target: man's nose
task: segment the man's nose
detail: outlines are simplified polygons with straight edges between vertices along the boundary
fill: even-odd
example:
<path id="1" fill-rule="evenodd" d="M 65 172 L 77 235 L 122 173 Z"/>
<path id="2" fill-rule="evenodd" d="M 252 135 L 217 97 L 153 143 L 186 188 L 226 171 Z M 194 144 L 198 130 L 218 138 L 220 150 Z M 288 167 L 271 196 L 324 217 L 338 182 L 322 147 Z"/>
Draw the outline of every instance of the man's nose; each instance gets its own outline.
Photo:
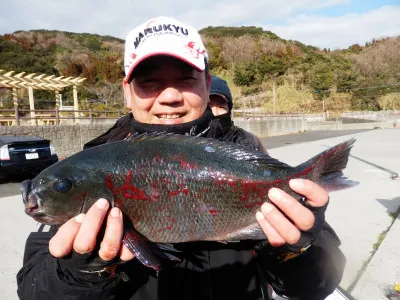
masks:
<path id="1" fill-rule="evenodd" d="M 163 104 L 170 105 L 176 103 L 182 102 L 183 100 L 183 96 L 180 90 L 175 87 L 171 86 L 164 88 L 157 98 L 158 102 Z"/>

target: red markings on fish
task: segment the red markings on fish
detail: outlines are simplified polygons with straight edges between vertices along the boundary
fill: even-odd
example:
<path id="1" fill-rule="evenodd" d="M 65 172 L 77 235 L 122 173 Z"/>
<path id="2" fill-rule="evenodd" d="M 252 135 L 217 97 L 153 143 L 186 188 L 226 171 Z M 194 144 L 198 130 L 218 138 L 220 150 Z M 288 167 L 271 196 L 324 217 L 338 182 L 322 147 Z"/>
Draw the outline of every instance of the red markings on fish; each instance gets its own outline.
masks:
<path id="1" fill-rule="evenodd" d="M 105 179 L 105 183 L 107 187 L 112 193 L 115 197 L 117 191 L 116 190 L 112 180 L 113 176 L 113 174 L 108 174 L 110 175 L 107 175 Z"/>
<path id="2" fill-rule="evenodd" d="M 174 164 L 179 165 L 182 171 L 190 170 L 195 170 L 199 168 L 198 165 L 191 161 L 190 162 L 190 157 L 187 156 L 180 153 L 176 153 L 178 154 L 171 155 L 169 158 L 173 166 Z"/>
<path id="3" fill-rule="evenodd" d="M 81 195 L 77 195 L 73 197 L 73 200 L 76 201 L 83 201 L 85 200 L 87 196 L 87 192 L 82 192 Z"/>
<path id="4" fill-rule="evenodd" d="M 175 196 L 181 193 L 187 195 L 189 193 L 189 189 L 186 187 L 184 187 L 184 188 L 176 190 L 170 191 L 169 192 L 168 196 Z"/>
<path id="5" fill-rule="evenodd" d="M 119 188 L 120 191 L 125 198 L 139 200 L 149 200 L 149 198 L 145 193 L 145 191 L 139 189 L 131 184 L 132 178 L 132 172 L 130 169 L 127 174 L 126 179 L 124 185 Z"/>
<path id="6" fill-rule="evenodd" d="M 288 177 L 289 180 L 288 181 L 293 178 L 302 176 L 306 175 L 314 169 L 314 166 L 311 166 L 302 171 L 298 173 L 296 173 L 296 175 L 292 177 Z"/>
<path id="7" fill-rule="evenodd" d="M 188 164 L 185 160 L 181 160 L 181 167 L 182 169 L 186 169 L 188 165 Z"/>
<path id="8" fill-rule="evenodd" d="M 168 196 L 175 196 L 181 194 L 181 193 L 186 195 L 189 194 L 189 190 L 186 184 L 187 184 L 187 179 L 183 177 L 178 173 L 176 172 L 172 172 L 171 175 L 174 176 L 174 180 L 173 181 L 169 181 L 169 183 L 167 187 L 168 191 Z"/>
<path id="9" fill-rule="evenodd" d="M 210 209 L 209 211 L 212 216 L 216 216 L 218 214 L 218 210 L 214 209 Z"/>
<path id="10" fill-rule="evenodd" d="M 166 205 L 162 205 L 162 206 L 155 210 L 158 215 L 156 218 L 158 219 L 158 222 L 155 223 L 158 225 L 160 225 L 159 231 L 169 230 L 173 228 L 173 226 L 176 222 L 176 220 L 172 215 L 172 213 L 171 208 L 170 208 Z"/>
<path id="11" fill-rule="evenodd" d="M 170 191 L 168 195 L 170 196 L 174 196 L 179 194 L 180 192 L 180 190 L 176 190 L 178 191 Z"/>
<path id="12" fill-rule="evenodd" d="M 253 203 L 259 203 L 261 199 L 261 201 L 266 201 L 268 190 L 272 187 L 267 184 L 267 186 L 264 182 L 258 181 L 245 181 L 240 183 L 236 188 L 238 191 L 240 200 L 247 203 L 243 205 L 247 208 L 252 207 L 253 207 Z"/>
<path id="13" fill-rule="evenodd" d="M 115 200 L 119 199 L 118 195 L 122 195 L 123 197 L 128 199 L 143 200 L 149 200 L 149 198 L 146 194 L 144 190 L 141 190 L 131 184 L 133 173 L 130 169 L 126 175 L 126 178 L 124 184 L 120 187 L 116 187 L 116 186 L 113 181 L 114 174 L 109 174 L 105 179 L 105 181 L 106 185 L 113 195 Z M 120 199 L 119 201 L 115 201 L 117 202 L 120 203 Z"/>

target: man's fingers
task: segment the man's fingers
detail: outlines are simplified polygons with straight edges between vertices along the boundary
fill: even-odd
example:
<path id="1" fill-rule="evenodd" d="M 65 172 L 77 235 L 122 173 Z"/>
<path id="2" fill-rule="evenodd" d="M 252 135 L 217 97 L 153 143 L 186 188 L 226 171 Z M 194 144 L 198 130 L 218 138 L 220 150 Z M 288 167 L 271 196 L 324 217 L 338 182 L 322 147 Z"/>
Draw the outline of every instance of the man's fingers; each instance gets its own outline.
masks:
<path id="1" fill-rule="evenodd" d="M 266 236 L 270 245 L 274 247 L 278 247 L 283 245 L 285 244 L 285 240 L 280 236 L 270 223 L 266 220 L 264 216 L 261 212 L 257 212 L 256 214 L 256 218 L 259 224 Z"/>
<path id="2" fill-rule="evenodd" d="M 59 258 L 65 256 L 71 252 L 75 238 L 85 217 L 84 213 L 79 215 L 71 219 L 61 226 L 55 235 L 53 236 L 49 242 L 49 250 L 52 255 Z"/>
<path id="3" fill-rule="evenodd" d="M 100 258 L 106 261 L 112 260 L 116 256 L 118 255 L 120 249 L 123 232 L 123 223 L 122 214 L 120 209 L 116 207 L 113 207 L 110 212 L 107 219 L 107 224 L 104 236 L 100 246 L 99 254 Z"/>
<path id="4" fill-rule="evenodd" d="M 303 179 L 292 179 L 289 183 L 290 188 L 294 191 L 303 196 L 307 198 L 307 203 L 314 207 L 319 207 L 323 206 L 328 202 L 329 196 L 326 190 L 317 184 L 309 180 Z"/>
<path id="5" fill-rule="evenodd" d="M 284 240 L 287 244 L 294 244 L 298 242 L 300 238 L 300 232 L 298 228 L 294 225 L 275 207 L 271 204 L 266 202 L 261 207 L 261 211 L 267 221 Z"/>
<path id="6" fill-rule="evenodd" d="M 95 247 L 96 243 L 96 238 L 102 225 L 105 216 L 108 210 L 109 204 L 107 200 L 103 199 L 99 199 L 88 211 L 82 224 L 73 244 L 73 248 L 77 253 L 82 254 L 88 253 L 92 251 Z"/>
<path id="7" fill-rule="evenodd" d="M 281 190 L 276 188 L 272 188 L 268 194 L 269 199 L 301 230 L 306 231 L 313 227 L 315 220 L 314 214 L 308 209 L 291 196 L 285 192 Z"/>

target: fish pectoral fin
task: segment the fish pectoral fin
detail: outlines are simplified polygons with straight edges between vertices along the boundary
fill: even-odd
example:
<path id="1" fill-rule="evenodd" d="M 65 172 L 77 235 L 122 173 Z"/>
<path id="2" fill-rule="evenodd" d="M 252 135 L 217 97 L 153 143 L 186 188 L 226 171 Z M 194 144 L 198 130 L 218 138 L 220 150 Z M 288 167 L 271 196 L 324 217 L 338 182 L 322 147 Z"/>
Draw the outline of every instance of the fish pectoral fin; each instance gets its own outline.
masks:
<path id="1" fill-rule="evenodd" d="M 248 226 L 231 233 L 229 233 L 226 237 L 226 241 L 229 242 L 233 242 L 243 240 L 263 240 L 267 239 L 265 234 L 262 230 L 258 223 L 255 223 Z"/>
<path id="2" fill-rule="evenodd" d="M 161 262 L 160 258 L 169 260 L 174 261 L 180 261 L 182 260 L 175 255 L 181 251 L 174 248 L 172 244 L 168 244 L 154 243 L 150 241 L 137 232 L 132 228 L 130 228 L 125 230 L 123 239 L 123 243 L 135 256 L 142 264 L 155 270 L 159 270 L 161 267 Z"/>
<path id="3" fill-rule="evenodd" d="M 153 252 L 150 242 L 133 229 L 125 230 L 124 236 L 122 241 L 125 246 L 129 249 L 142 264 L 155 270 L 159 270 L 161 266 L 161 263 L 159 259 Z"/>

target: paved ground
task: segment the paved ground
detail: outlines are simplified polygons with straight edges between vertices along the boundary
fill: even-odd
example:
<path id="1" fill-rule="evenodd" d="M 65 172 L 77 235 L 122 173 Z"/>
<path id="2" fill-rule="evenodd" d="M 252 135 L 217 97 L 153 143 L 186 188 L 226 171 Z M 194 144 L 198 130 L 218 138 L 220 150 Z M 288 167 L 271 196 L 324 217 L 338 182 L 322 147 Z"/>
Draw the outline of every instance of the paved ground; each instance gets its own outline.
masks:
<path id="1" fill-rule="evenodd" d="M 327 220 L 336 230 L 342 241 L 342 249 L 347 258 L 347 265 L 341 285 L 344 289 L 349 289 L 353 297 L 360 300 L 386 300 L 385 293 L 392 288 L 395 282 L 400 282 L 400 218 L 394 219 L 387 213 L 396 211 L 400 205 L 400 179 L 390 179 L 393 174 L 400 173 L 400 129 L 387 129 L 383 130 L 340 132 L 342 131 L 318 132 L 310 132 L 301 134 L 267 138 L 263 140 L 271 155 L 287 163 L 294 165 L 302 162 L 327 148 L 352 137 L 357 138 L 348 166 L 345 171 L 345 175 L 352 179 L 361 182 L 357 187 L 332 193 L 329 207 L 327 211 Z M 0 204 L 3 208 L 3 212 L 0 222 L 2 233 L 0 274 L 2 279 L 0 283 L 0 300 L 10 300 L 17 299 L 15 276 L 22 264 L 24 242 L 30 231 L 37 231 L 38 225 L 23 213 L 23 207 L 17 183 L 0 184 Z M 375 254 L 371 257 L 371 252 L 381 233 L 388 231 Z M 360 273 L 364 265 L 366 270 Z"/>
<path id="2" fill-rule="evenodd" d="M 357 187 L 332 193 L 329 207 L 327 211 L 327 220 L 337 232 L 342 241 L 342 250 L 347 258 L 347 265 L 341 285 L 344 289 L 349 289 L 353 297 L 360 300 L 369 299 L 374 300 L 387 299 L 384 294 L 386 290 L 393 288 L 395 282 L 400 282 L 400 219 L 393 220 L 389 213 L 397 210 L 400 206 L 400 179 L 390 179 L 394 173 L 400 173 L 400 129 L 386 129 L 361 132 L 343 136 L 275 148 L 269 151 L 272 156 L 292 165 L 295 165 L 304 161 L 326 148 L 353 137 L 357 139 L 349 160 L 348 166 L 344 172 L 347 177 L 360 182 Z M 372 259 L 368 262 L 371 257 L 371 252 L 381 233 L 390 229 Z M 365 272 L 360 272 L 365 264 L 367 266 Z"/>

